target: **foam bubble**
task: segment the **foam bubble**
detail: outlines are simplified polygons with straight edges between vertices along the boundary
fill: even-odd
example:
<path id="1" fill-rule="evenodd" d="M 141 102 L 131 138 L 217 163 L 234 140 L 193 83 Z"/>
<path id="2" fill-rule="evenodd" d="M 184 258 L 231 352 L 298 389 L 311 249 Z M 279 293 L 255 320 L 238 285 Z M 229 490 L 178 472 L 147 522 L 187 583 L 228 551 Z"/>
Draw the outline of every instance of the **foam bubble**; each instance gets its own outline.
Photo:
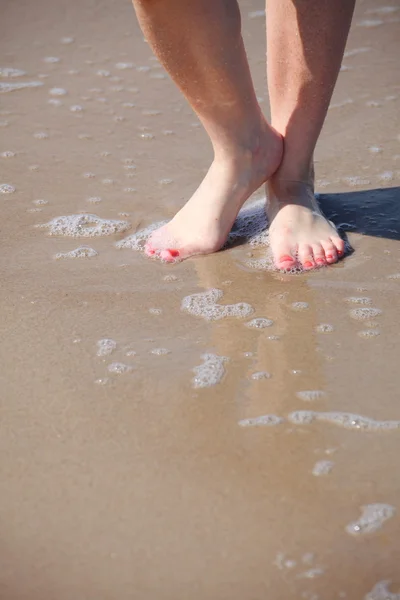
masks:
<path id="1" fill-rule="evenodd" d="M 36 199 L 38 200 L 33 200 L 32 203 L 39 206 L 43 205 L 47 205 L 48 204 L 48 200 L 42 199 Z"/>
<path id="2" fill-rule="evenodd" d="M 370 592 L 365 596 L 364 600 L 400 600 L 400 593 L 393 593 L 389 591 L 389 587 L 392 581 L 389 580 L 383 580 L 385 581 L 378 582 Z"/>
<path id="3" fill-rule="evenodd" d="M 28 88 L 38 87 L 43 85 L 43 82 L 39 81 L 33 81 L 29 82 L 22 82 L 14 83 L 4 82 L 0 82 L 0 93 L 5 93 L 10 92 L 21 89 Z"/>
<path id="4" fill-rule="evenodd" d="M 376 329 L 371 329 L 367 330 L 363 330 L 358 332 L 359 337 L 363 338 L 368 339 L 374 338 L 380 335 L 380 331 Z"/>
<path id="5" fill-rule="evenodd" d="M 43 62 L 51 64 L 60 62 L 60 58 L 56 57 L 45 57 L 44 59 L 43 57 Z"/>
<path id="6" fill-rule="evenodd" d="M 166 355 L 171 353 L 171 351 L 166 348 L 156 348 L 152 350 L 151 349 L 151 354 L 155 355 L 160 356 Z"/>
<path id="7" fill-rule="evenodd" d="M 320 421 L 338 425 L 350 430 L 377 431 L 400 429 L 400 421 L 379 421 L 367 417 L 345 412 L 327 412 L 305 411 L 301 410 L 293 412 L 288 415 L 288 420 L 297 425 L 309 424 L 315 421 Z"/>
<path id="8" fill-rule="evenodd" d="M 60 235 L 74 237 L 93 237 L 109 235 L 123 232 L 129 229 L 130 225 L 127 221 L 103 219 L 95 215 L 87 214 L 78 214 L 74 215 L 64 216 L 57 217 L 44 224 L 38 226 L 49 229 L 49 235 Z"/>
<path id="9" fill-rule="evenodd" d="M 358 26 L 360 26 L 368 28 L 375 27 L 383 24 L 383 21 L 378 19 L 365 19 L 358 22 L 357 23 Z"/>
<path id="10" fill-rule="evenodd" d="M 200 365 L 193 368 L 195 375 L 192 380 L 192 384 L 194 388 L 199 388 L 210 387 L 220 383 L 224 377 L 225 371 L 224 364 L 228 362 L 229 358 L 210 353 L 208 353 L 201 356 L 203 363 Z"/>
<path id="11" fill-rule="evenodd" d="M 259 426 L 273 426 L 281 424 L 285 421 L 284 418 L 271 414 L 265 415 L 253 418 L 249 418 L 241 420 L 237 423 L 242 427 Z"/>
<path id="12" fill-rule="evenodd" d="M 361 321 L 368 320 L 378 316 L 382 314 L 382 310 L 375 308 L 358 308 L 350 311 L 350 315 L 353 319 Z"/>
<path id="13" fill-rule="evenodd" d="M 74 38 L 72 37 L 64 37 L 59 41 L 63 44 L 66 45 L 70 44 L 74 42 Z"/>
<path id="14" fill-rule="evenodd" d="M 316 331 L 319 333 L 323 333 L 326 334 L 331 333 L 334 331 L 334 327 L 332 325 L 328 324 L 321 324 L 316 327 Z"/>
<path id="15" fill-rule="evenodd" d="M 116 63 L 115 68 L 119 70 L 124 70 L 133 68 L 133 63 L 129 62 L 118 62 L 120 63 Z"/>
<path id="16" fill-rule="evenodd" d="M 108 366 L 108 370 L 110 373 L 119 374 L 124 374 L 132 371 L 133 367 L 120 362 L 116 362 L 109 365 Z"/>
<path id="17" fill-rule="evenodd" d="M 320 567 L 315 567 L 297 575 L 297 578 L 315 579 L 315 578 L 319 577 L 325 573 L 324 569 Z M 316 600 L 318 597 L 317 595 Z"/>
<path id="18" fill-rule="evenodd" d="M 252 328 L 261 329 L 269 327 L 273 325 L 273 321 L 269 319 L 265 318 L 256 318 L 246 323 L 246 327 Z"/>
<path id="19" fill-rule="evenodd" d="M 77 248 L 68 252 L 55 254 L 55 259 L 74 258 L 89 258 L 97 256 L 99 253 L 92 248 L 88 246 L 81 246 Z"/>
<path id="20" fill-rule="evenodd" d="M 388 274 L 387 279 L 394 280 L 399 280 L 400 278 L 400 273 L 397 273 L 393 274 L 389 275 Z"/>
<path id="21" fill-rule="evenodd" d="M 294 302 L 291 304 L 291 308 L 296 311 L 303 311 L 308 309 L 309 308 L 309 304 L 306 302 Z"/>
<path id="22" fill-rule="evenodd" d="M 63 96 L 67 94 L 67 90 L 66 90 L 63 88 L 53 88 L 49 90 L 49 94 L 53 96 Z"/>
<path id="23" fill-rule="evenodd" d="M 182 310 L 194 316 L 202 317 L 207 320 L 218 320 L 227 317 L 245 318 L 254 312 L 253 306 L 243 302 L 229 305 L 221 305 L 216 302 L 221 299 L 223 295 L 222 290 L 213 288 L 207 291 L 184 297 L 181 304 Z"/>
<path id="24" fill-rule="evenodd" d="M 9 67 L 2 67 L 4 68 L 0 68 L 0 77 L 7 78 L 11 78 L 20 77 L 26 75 L 26 72 L 20 69 L 13 68 Z"/>
<path id="25" fill-rule="evenodd" d="M 382 7 L 371 8 L 366 11 L 367 14 L 391 14 L 399 10 L 399 7 L 395 6 L 380 6 Z"/>
<path id="26" fill-rule="evenodd" d="M 323 476 L 329 474 L 332 470 L 334 466 L 334 464 L 332 461 L 322 460 L 316 463 L 313 468 L 312 473 L 315 476 Z"/>
<path id="27" fill-rule="evenodd" d="M 13 186 L 9 184 L 0 184 L 0 193 L 5 194 L 10 194 L 15 192 L 16 190 L 17 189 Z"/>
<path id="28" fill-rule="evenodd" d="M 97 356 L 101 357 L 110 355 L 117 347 L 117 343 L 115 340 L 107 338 L 103 338 L 105 339 L 100 339 L 97 343 Z"/>
<path id="29" fill-rule="evenodd" d="M 70 111 L 73 112 L 82 112 L 84 110 L 82 106 L 80 105 L 74 105 L 70 106 Z"/>
<path id="30" fill-rule="evenodd" d="M 48 133 L 44 132 L 37 132 L 33 134 L 33 137 L 36 139 L 47 139 L 49 137 Z"/>
<path id="31" fill-rule="evenodd" d="M 372 302 L 371 298 L 367 297 L 349 297 L 345 299 L 345 300 L 350 303 L 355 304 L 368 305 L 372 303 Z"/>
<path id="32" fill-rule="evenodd" d="M 158 315 L 162 314 L 162 309 L 158 308 L 150 308 L 149 311 L 149 313 L 154 315 Z"/>
<path id="33" fill-rule="evenodd" d="M 164 221 L 162 222 L 154 223 L 149 226 L 148 227 L 137 232 L 120 241 L 115 246 L 120 249 L 130 249 L 136 251 L 143 251 L 145 245 L 147 240 L 154 231 L 168 222 Z"/>
<path id="34" fill-rule="evenodd" d="M 394 516 L 395 512 L 395 508 L 388 504 L 379 503 L 362 506 L 362 513 L 359 519 L 351 523 L 345 527 L 346 532 L 353 535 L 369 534 L 379 530 L 386 521 Z"/>
<path id="35" fill-rule="evenodd" d="M 8 158 L 15 157 L 16 155 L 16 153 L 11 151 L 5 151 L 1 153 L 0 152 L 0 156 L 3 158 Z"/>
<path id="36" fill-rule="evenodd" d="M 256 372 L 251 375 L 251 379 L 256 380 L 269 379 L 271 378 L 271 374 L 269 372 L 263 371 L 258 371 L 260 372 Z"/>
<path id="37" fill-rule="evenodd" d="M 102 199 L 101 197 L 90 197 L 86 199 L 88 203 L 89 202 L 95 204 L 99 203 L 103 200 Z"/>
<path id="38" fill-rule="evenodd" d="M 324 392 L 320 390 L 306 390 L 304 391 L 300 391 L 296 393 L 296 397 L 303 401 L 309 402 L 313 402 L 319 400 L 320 400 L 325 397 L 325 392 Z"/>
<path id="39" fill-rule="evenodd" d="M 63 104 L 64 103 L 60 100 L 56 98 L 51 98 L 48 100 L 48 104 L 55 106 L 62 106 Z"/>

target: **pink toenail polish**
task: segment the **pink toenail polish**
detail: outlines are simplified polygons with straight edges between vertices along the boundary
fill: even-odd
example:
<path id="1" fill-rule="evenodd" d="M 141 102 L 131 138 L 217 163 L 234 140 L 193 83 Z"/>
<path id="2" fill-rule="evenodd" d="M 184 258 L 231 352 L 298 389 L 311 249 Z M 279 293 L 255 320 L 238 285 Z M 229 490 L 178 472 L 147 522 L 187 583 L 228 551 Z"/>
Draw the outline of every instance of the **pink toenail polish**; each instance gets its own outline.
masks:
<path id="1" fill-rule="evenodd" d="M 304 263 L 304 267 L 306 268 L 310 268 L 313 267 L 313 263 L 311 261 L 307 261 Z"/>
<path id="2" fill-rule="evenodd" d="M 341 256 L 345 253 L 343 251 L 339 250 L 337 250 L 337 254 L 340 256 Z"/>
<path id="3" fill-rule="evenodd" d="M 321 258 L 317 258 L 319 259 L 316 259 L 316 262 L 319 264 L 325 264 L 325 260 Z"/>
<path id="4" fill-rule="evenodd" d="M 179 256 L 179 251 L 174 249 L 168 249 L 168 251 L 173 258 L 175 258 Z"/>
<path id="5" fill-rule="evenodd" d="M 328 259 L 333 259 L 334 258 L 333 255 L 329 254 L 327 254 L 326 257 Z"/>
<path id="6" fill-rule="evenodd" d="M 283 255 L 285 256 L 280 257 L 280 262 L 294 262 L 294 260 L 292 256 L 288 255 Z"/>

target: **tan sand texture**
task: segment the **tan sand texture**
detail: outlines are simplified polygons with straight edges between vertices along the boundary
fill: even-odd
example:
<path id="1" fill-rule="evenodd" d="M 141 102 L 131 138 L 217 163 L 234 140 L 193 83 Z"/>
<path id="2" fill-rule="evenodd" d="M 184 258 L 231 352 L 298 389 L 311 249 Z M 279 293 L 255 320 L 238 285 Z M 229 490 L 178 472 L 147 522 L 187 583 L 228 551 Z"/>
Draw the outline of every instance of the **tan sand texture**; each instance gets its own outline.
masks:
<path id="1" fill-rule="evenodd" d="M 0 186 L 1 221 L 0 480 L 0 596 L 2 600 L 378 600 L 400 598 L 400 535 L 400 374 L 400 239 L 399 2 L 359 1 L 338 83 L 316 155 L 317 185 L 324 211 L 347 235 L 355 252 L 337 265 L 314 273 L 291 276 L 251 267 L 248 262 L 265 256 L 266 249 L 240 244 L 210 256 L 168 266 L 145 258 L 141 252 L 116 248 L 115 243 L 146 226 L 170 218 L 195 189 L 210 162 L 211 150 L 197 119 L 154 58 L 139 29 L 129 1 L 2 0 L 0 24 Z M 242 0 L 243 33 L 261 106 L 268 112 L 265 67 L 264 18 L 260 1 Z M 208 320 L 181 310 L 183 298 L 215 288 L 223 292 L 219 304 L 250 303 L 252 315 Z M 107 222 L 76 218 L 78 237 L 58 236 L 39 226 L 62 216 L 92 214 Z M 229 359 L 209 363 L 202 380 L 214 385 L 197 388 L 193 379 L 205 353 Z M 263 329 L 245 325 L 255 317 L 274 321 Z M 86 236 L 92 226 L 111 235 Z M 60 256 L 85 246 L 79 257 Z"/>

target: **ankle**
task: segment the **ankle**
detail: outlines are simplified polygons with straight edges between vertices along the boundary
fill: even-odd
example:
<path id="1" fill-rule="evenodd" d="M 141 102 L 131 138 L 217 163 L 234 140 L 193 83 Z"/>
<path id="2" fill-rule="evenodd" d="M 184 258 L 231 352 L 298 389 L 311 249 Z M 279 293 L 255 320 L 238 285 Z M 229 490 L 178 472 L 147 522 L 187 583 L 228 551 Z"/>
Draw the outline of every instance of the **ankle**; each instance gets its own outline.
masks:
<path id="1" fill-rule="evenodd" d="M 289 185 L 290 182 L 302 184 L 309 186 L 314 187 L 314 166 L 313 159 L 304 161 L 289 161 L 284 157 L 283 161 L 273 176 L 273 180 L 276 182 L 280 181 L 282 184 L 286 181 Z"/>

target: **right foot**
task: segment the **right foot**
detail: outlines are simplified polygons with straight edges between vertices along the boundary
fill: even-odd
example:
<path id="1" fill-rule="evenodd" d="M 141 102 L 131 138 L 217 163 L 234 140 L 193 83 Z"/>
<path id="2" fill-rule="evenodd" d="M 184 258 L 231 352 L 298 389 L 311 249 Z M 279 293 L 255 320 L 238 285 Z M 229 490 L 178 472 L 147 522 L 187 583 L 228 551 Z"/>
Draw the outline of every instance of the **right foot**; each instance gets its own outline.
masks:
<path id="1" fill-rule="evenodd" d="M 270 222 L 269 233 L 270 244 L 276 267 L 280 270 L 289 270 L 294 269 L 309 270 L 335 263 L 345 253 L 345 245 L 334 225 L 324 217 L 318 205 L 314 192 L 313 176 L 306 182 L 281 179 L 274 176 L 267 182 L 267 214 Z"/>
<path id="2" fill-rule="evenodd" d="M 179 211 L 171 221 L 153 233 L 146 244 L 145 251 L 148 256 L 156 256 L 165 261 L 172 262 L 184 259 L 193 255 L 208 254 L 219 250 L 224 244 L 240 209 L 244 203 L 277 169 L 281 161 L 283 145 L 281 136 L 265 123 L 252 149 L 239 149 L 227 157 L 215 159 L 200 186 L 183 208 Z"/>

